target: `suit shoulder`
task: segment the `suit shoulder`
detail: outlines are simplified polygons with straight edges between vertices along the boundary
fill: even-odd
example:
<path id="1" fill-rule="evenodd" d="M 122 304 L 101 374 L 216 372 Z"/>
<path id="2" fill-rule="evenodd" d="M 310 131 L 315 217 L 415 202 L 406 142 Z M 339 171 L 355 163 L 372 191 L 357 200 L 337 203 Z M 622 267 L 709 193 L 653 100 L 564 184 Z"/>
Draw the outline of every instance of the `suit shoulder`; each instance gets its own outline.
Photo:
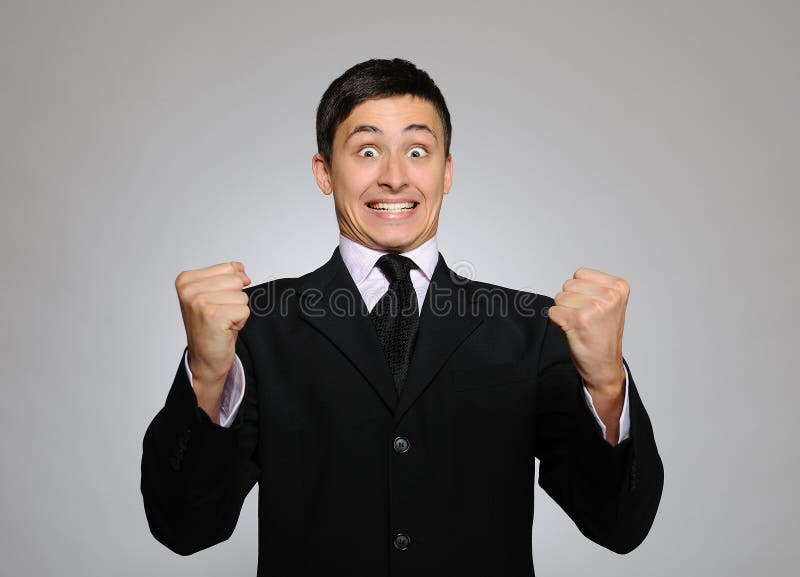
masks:
<path id="1" fill-rule="evenodd" d="M 290 277 L 275 279 L 246 287 L 242 290 L 251 298 L 255 294 L 271 291 L 295 289 L 302 283 L 302 280 L 306 275 L 302 277 Z"/>
<path id="2" fill-rule="evenodd" d="M 454 278 L 458 277 L 470 286 L 473 296 L 473 300 L 478 299 L 486 299 L 500 296 L 507 299 L 510 302 L 530 303 L 531 304 L 535 302 L 538 306 L 552 306 L 553 302 L 553 298 L 547 295 L 526 290 L 516 289 L 481 281 L 467 279 L 454 274 Z"/>
<path id="3" fill-rule="evenodd" d="M 332 256 L 328 261 L 321 265 L 317 268 L 298 277 L 288 277 L 280 278 L 264 282 L 244 289 L 247 295 L 252 298 L 252 296 L 265 293 L 282 295 L 284 299 L 288 295 L 294 295 L 308 287 L 324 284 L 331 278 L 335 271 L 335 261 Z"/>
<path id="4" fill-rule="evenodd" d="M 293 309 L 302 277 L 298 278 L 290 278 L 286 277 L 263 282 L 243 289 L 247 295 L 251 314 L 251 320 L 259 319 L 263 321 L 269 319 L 276 320 L 287 316 L 288 312 Z M 248 322 L 246 328 L 253 323 Z"/>
<path id="5" fill-rule="evenodd" d="M 478 310 L 486 322 L 485 330 L 495 334 L 503 334 L 510 342 L 515 343 L 520 351 L 532 351 L 537 349 L 548 326 L 548 310 L 553 304 L 553 299 L 546 295 L 530 291 L 515 289 L 491 283 L 471 280 L 468 284 L 471 295 L 472 310 Z"/>

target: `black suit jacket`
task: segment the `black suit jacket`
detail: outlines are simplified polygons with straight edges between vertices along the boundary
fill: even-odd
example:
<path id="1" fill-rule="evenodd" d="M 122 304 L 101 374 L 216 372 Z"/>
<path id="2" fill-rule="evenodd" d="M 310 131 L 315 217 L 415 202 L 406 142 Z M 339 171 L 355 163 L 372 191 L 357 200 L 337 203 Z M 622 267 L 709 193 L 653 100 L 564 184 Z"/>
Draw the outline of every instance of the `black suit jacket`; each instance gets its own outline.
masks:
<path id="1" fill-rule="evenodd" d="M 144 438 L 141 487 L 147 517 L 154 536 L 172 550 L 186 555 L 227 539 L 233 531 L 245 496 L 259 482 L 259 575 L 281 577 L 326 575 L 416 577 L 451 575 L 485 577 L 533 575 L 531 534 L 534 505 L 534 457 L 540 458 L 539 482 L 590 539 L 618 553 L 630 551 L 644 539 L 655 517 L 663 485 L 663 470 L 648 417 L 633 380 L 629 378 L 630 438 L 614 447 L 606 443 L 586 404 L 563 332 L 545 317 L 553 299 L 465 279 L 450 271 L 441 254 L 422 308 L 418 335 L 406 383 L 400 399 L 361 297 L 336 248 L 328 263 L 299 279 L 283 279 L 247 288 L 252 313 L 237 340 L 236 349 L 246 373 L 245 397 L 230 429 L 213 424 L 198 406 L 181 362 L 165 405 L 151 423 Z"/>

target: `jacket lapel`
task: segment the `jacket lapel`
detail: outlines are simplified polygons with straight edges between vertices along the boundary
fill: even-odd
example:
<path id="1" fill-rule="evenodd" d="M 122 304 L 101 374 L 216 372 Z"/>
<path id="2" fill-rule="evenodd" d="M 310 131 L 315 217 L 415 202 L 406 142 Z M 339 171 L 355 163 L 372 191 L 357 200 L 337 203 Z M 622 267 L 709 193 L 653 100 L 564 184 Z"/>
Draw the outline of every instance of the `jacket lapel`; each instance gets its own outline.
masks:
<path id="1" fill-rule="evenodd" d="M 469 334 L 473 332 L 485 319 L 473 302 L 474 288 L 470 280 L 456 274 L 448 268 L 440 252 L 438 262 L 431 280 L 422 308 L 416 343 L 414 347 L 407 377 L 394 417 L 395 424 L 399 423 L 405 413 L 428 386 L 444 363 Z"/>
<path id="2" fill-rule="evenodd" d="M 374 389 L 398 423 L 409 408 L 427 387 L 448 358 L 458 346 L 483 320 L 483 316 L 473 306 L 474 287 L 470 281 L 453 273 L 447 266 L 441 252 L 423 304 L 417 337 L 404 388 L 399 400 L 392 376 L 362 297 L 343 262 L 338 246 L 327 263 L 307 276 L 299 289 L 300 316 L 327 337 L 354 365 Z"/>
<path id="3" fill-rule="evenodd" d="M 322 333 L 349 359 L 370 384 L 383 401 L 389 411 L 393 413 L 397 404 L 397 393 L 394 381 L 373 326 L 369 318 L 369 312 L 342 259 L 338 246 L 327 263 L 309 275 L 299 290 L 300 316 Z"/>

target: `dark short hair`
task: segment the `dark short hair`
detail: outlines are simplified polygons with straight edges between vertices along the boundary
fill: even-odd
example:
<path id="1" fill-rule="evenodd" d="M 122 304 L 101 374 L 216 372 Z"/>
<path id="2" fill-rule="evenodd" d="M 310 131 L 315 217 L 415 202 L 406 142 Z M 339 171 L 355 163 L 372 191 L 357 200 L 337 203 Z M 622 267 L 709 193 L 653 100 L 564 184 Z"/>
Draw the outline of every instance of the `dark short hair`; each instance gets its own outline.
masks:
<path id="1" fill-rule="evenodd" d="M 452 130 L 449 112 L 442 93 L 428 74 L 407 60 L 396 58 L 391 60 L 385 59 L 371 59 L 353 66 L 332 82 L 323 95 L 317 108 L 316 131 L 318 151 L 328 163 L 330 163 L 335 132 L 338 127 L 350 114 L 357 105 L 367 100 L 395 96 L 410 95 L 424 99 L 433 105 L 441 121 L 444 131 L 445 156 L 449 155 Z"/>

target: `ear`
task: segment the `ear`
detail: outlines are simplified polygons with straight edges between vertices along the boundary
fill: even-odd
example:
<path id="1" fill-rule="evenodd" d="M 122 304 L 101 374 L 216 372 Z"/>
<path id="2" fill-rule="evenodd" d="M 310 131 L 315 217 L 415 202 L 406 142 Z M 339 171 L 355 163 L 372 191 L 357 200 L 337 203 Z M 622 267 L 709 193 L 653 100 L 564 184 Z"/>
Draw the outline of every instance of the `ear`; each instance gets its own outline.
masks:
<path id="1" fill-rule="evenodd" d="M 453 155 L 449 154 L 445 162 L 445 168 L 444 179 L 443 194 L 447 194 L 451 188 L 452 182 L 453 165 L 452 160 L 452 156 Z"/>
<path id="2" fill-rule="evenodd" d="M 330 167 L 321 154 L 317 153 L 312 157 L 312 171 L 318 186 L 324 194 L 329 195 L 333 192 L 333 190 Z"/>

